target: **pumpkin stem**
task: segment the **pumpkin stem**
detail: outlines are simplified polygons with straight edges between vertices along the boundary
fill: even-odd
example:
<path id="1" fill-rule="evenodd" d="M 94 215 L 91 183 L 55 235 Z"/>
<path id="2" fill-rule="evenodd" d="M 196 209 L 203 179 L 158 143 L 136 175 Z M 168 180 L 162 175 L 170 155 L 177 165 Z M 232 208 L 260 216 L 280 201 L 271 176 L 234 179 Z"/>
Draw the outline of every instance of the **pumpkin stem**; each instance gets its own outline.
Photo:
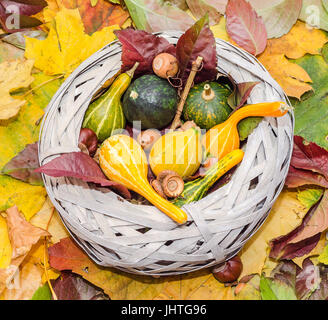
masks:
<path id="1" fill-rule="evenodd" d="M 132 68 L 130 70 L 126 71 L 126 74 L 131 78 L 133 77 L 134 73 L 138 67 L 140 63 L 138 62 L 136 62 Z"/>
<path id="2" fill-rule="evenodd" d="M 202 97 L 205 101 L 209 101 L 214 99 L 215 95 L 215 94 L 210 85 L 209 84 L 205 84 L 204 87 L 204 89 L 202 93 Z"/>

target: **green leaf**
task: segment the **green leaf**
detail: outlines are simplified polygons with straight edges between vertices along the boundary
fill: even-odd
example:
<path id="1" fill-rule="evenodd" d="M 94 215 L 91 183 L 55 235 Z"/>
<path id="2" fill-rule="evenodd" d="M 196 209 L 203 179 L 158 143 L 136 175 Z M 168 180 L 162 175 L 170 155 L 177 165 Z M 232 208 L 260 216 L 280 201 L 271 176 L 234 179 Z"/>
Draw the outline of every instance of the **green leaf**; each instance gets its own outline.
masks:
<path id="1" fill-rule="evenodd" d="M 262 117 L 249 117 L 245 119 L 244 119 L 238 123 L 238 130 L 240 138 L 241 141 L 245 140 L 253 131 L 263 119 Z"/>
<path id="2" fill-rule="evenodd" d="M 299 19 L 305 22 L 310 26 L 319 28 L 328 31 L 328 1 L 326 0 L 303 0 L 303 3 Z"/>
<path id="3" fill-rule="evenodd" d="M 155 32 L 171 30 L 179 30 L 184 31 L 192 25 L 194 21 L 188 13 L 172 5 L 167 2 L 163 2 L 159 0 L 124 0 L 127 7 L 131 17 L 137 28 L 143 30 L 150 32 Z"/>
<path id="4" fill-rule="evenodd" d="M 297 197 L 297 198 L 305 207 L 309 208 L 319 201 L 323 193 L 323 190 L 321 189 L 316 189 L 312 188 L 314 189 L 309 189 L 303 190 L 298 192 Z"/>
<path id="5" fill-rule="evenodd" d="M 52 295 L 48 285 L 46 282 L 46 284 L 38 288 L 33 295 L 31 299 L 32 300 L 50 300 L 52 299 Z"/>
<path id="6" fill-rule="evenodd" d="M 323 148 L 328 149 L 328 89 L 327 85 L 328 81 L 328 65 L 323 56 L 319 55 L 307 55 L 293 62 L 305 69 L 313 81 L 312 86 L 314 90 L 302 96 L 302 100 L 300 102 L 293 98 L 293 104 L 295 108 L 294 112 L 296 121 L 294 134 L 301 136 L 307 141 L 316 143 L 318 145 Z"/>
<path id="7" fill-rule="evenodd" d="M 262 300 L 297 300 L 297 298 L 293 289 L 293 288 L 282 282 L 278 280 L 275 280 L 262 276 L 260 282 L 260 288 Z"/>

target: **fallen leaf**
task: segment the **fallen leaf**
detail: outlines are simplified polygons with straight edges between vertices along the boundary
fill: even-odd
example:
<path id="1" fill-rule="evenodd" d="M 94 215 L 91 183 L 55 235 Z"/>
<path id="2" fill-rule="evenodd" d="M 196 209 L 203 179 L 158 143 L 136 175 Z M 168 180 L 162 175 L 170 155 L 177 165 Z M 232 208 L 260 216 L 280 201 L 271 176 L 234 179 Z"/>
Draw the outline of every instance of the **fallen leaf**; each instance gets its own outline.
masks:
<path id="1" fill-rule="evenodd" d="M 119 5 L 114 4 L 104 0 L 99 0 L 93 7 L 89 0 L 61 0 L 63 5 L 68 9 L 78 9 L 80 13 L 85 29 L 86 33 L 90 35 L 97 31 L 109 26 L 115 25 L 122 26 L 129 16 L 129 13 L 125 10 Z"/>
<path id="2" fill-rule="evenodd" d="M 57 211 L 54 207 L 48 196 L 42 207 L 31 219 L 29 222 L 33 225 L 40 228 L 47 230 L 50 234 L 49 239 L 51 243 L 58 243 L 61 239 L 69 237 L 69 233 L 66 228 L 63 224 L 61 220 Z"/>
<path id="3" fill-rule="evenodd" d="M 31 71 L 33 66 L 33 60 L 28 60 L 24 61 L 18 60 L 8 62 L 4 62 L 0 64 L 0 79 L 1 83 L 0 92 L 0 120 L 6 120 L 16 116 L 20 109 L 22 105 L 26 102 L 23 100 L 14 99 L 10 94 L 13 90 L 21 88 L 28 87 L 32 83 L 34 79 L 31 75 Z"/>
<path id="4" fill-rule="evenodd" d="M 314 56 L 308 55 L 294 62 L 306 70 L 312 79 L 314 92 L 310 93 L 303 97 L 302 101 L 292 101 L 295 108 L 294 112 L 296 121 L 295 124 L 295 135 L 303 137 L 306 141 L 315 143 L 322 148 L 328 149 L 328 142 L 327 137 L 328 133 L 327 129 L 328 121 L 326 103 L 327 98 L 326 93 L 326 87 L 325 85 L 328 78 L 328 65 L 323 56 L 317 55 Z M 327 44 L 324 48 L 328 46 Z"/>
<path id="5" fill-rule="evenodd" d="M 155 299 L 159 300 L 164 299 L 178 300 L 185 299 L 234 299 L 232 289 L 218 282 L 208 270 L 203 270 L 199 272 L 178 276 L 155 278 L 144 276 L 126 274 L 120 271 L 109 268 L 102 268 L 94 264 L 70 238 L 66 238 L 49 248 L 50 265 L 57 270 L 69 270 L 80 275 L 86 280 L 103 289 L 106 294 L 113 300 L 150 300 Z"/>
<path id="6" fill-rule="evenodd" d="M 328 298 L 328 269 L 325 265 L 321 265 L 317 267 L 319 267 L 320 277 L 320 283 L 316 289 L 311 295 L 308 299 L 309 300 L 327 300 Z"/>
<path id="7" fill-rule="evenodd" d="M 36 173 L 34 170 L 39 167 L 38 152 L 38 142 L 33 144 L 28 144 L 18 155 L 13 158 L 2 168 L 1 172 L 12 177 L 29 183 L 33 185 L 43 185 L 42 177 L 40 173 Z"/>
<path id="8" fill-rule="evenodd" d="M 3 294 L 4 300 L 31 300 L 36 290 L 40 287 L 41 283 L 41 279 L 42 271 L 39 267 L 31 263 L 23 263 L 19 271 L 16 276 L 15 281 L 10 285 L 6 289 Z"/>
<path id="9" fill-rule="evenodd" d="M 194 21 L 187 12 L 182 10 L 177 7 L 173 6 L 167 2 L 162 2 L 158 0 L 125 0 L 125 3 L 129 11 L 131 17 L 137 28 L 143 30 L 150 32 L 156 32 L 174 30 L 184 31 L 192 25 Z"/>
<path id="10" fill-rule="evenodd" d="M 62 8 L 56 15 L 53 23 L 50 29 L 48 36 L 45 40 L 41 40 L 30 38 L 26 38 L 26 47 L 25 56 L 29 59 L 35 59 L 35 66 L 49 75 L 65 74 L 67 77 L 78 65 L 92 54 L 106 45 L 115 39 L 113 31 L 118 29 L 118 26 L 112 26 L 104 28 L 100 31 L 93 33 L 92 36 L 85 34 L 83 24 L 78 9 L 68 9 Z M 74 30 L 73 34 L 70 30 Z"/>
<path id="11" fill-rule="evenodd" d="M 282 261 L 274 268 L 269 277 L 262 275 L 260 282 L 260 288 L 262 300 L 297 300 L 295 289 L 296 283 L 296 276 L 298 268 L 293 262 L 289 261 Z"/>
<path id="12" fill-rule="evenodd" d="M 310 208 L 311 207 L 321 199 L 323 192 L 323 190 L 321 189 L 316 189 L 312 188 L 310 189 L 306 189 L 298 192 L 297 197 L 297 198 L 306 208 Z"/>
<path id="13" fill-rule="evenodd" d="M 20 211 L 24 214 L 25 218 L 28 220 L 37 212 L 40 210 L 45 200 L 46 195 L 46 191 L 44 187 L 38 186 L 33 186 L 10 177 L 4 176 L 0 176 L 0 211 L 4 211 L 10 207 L 16 205 Z"/>
<path id="14" fill-rule="evenodd" d="M 299 19 L 305 22 L 306 22 L 310 29 L 311 28 L 319 28 L 328 31 L 328 18 L 327 1 L 325 0 L 303 0 L 303 2 L 302 9 L 300 14 Z"/>
<path id="15" fill-rule="evenodd" d="M 320 239 L 314 249 L 307 254 L 304 255 L 300 257 L 296 257 L 291 260 L 300 267 L 302 268 L 303 261 L 308 258 L 320 257 L 319 256 L 323 251 L 325 246 L 326 240 L 326 236 L 324 231 L 323 233 L 321 233 Z"/>
<path id="16" fill-rule="evenodd" d="M 105 297 L 103 291 L 96 287 L 92 285 L 81 277 L 77 275 L 66 271 L 61 273 L 61 276 L 52 283 L 53 289 L 59 301 L 60 300 L 108 300 L 108 297 Z"/>
<path id="17" fill-rule="evenodd" d="M 261 227 L 251 238 L 245 245 L 241 251 L 240 257 L 243 264 L 243 270 L 240 278 L 246 275 L 253 274 L 261 274 L 269 251 L 269 241 L 283 234 L 286 234 L 295 229 L 301 222 L 307 211 L 307 210 L 297 199 L 297 191 L 291 191 L 283 190 L 276 201 L 267 219 Z"/>
<path id="18" fill-rule="evenodd" d="M 152 34 L 142 30 L 127 29 L 123 30 L 119 30 L 114 32 L 117 37 L 122 45 L 122 70 L 125 71 L 133 67 L 136 62 L 140 63 L 136 71 L 136 74 L 141 73 L 148 73 L 152 72 L 152 62 L 156 55 L 165 52 L 175 55 L 175 49 L 174 45 L 170 44 L 165 38 L 158 36 Z"/>
<path id="19" fill-rule="evenodd" d="M 227 27 L 227 31 L 231 39 L 232 39 L 240 46 L 247 51 L 255 55 L 258 55 L 263 52 L 266 46 L 267 42 L 267 34 L 265 26 L 261 17 L 258 16 L 256 12 L 252 7 L 250 3 L 245 0 L 229 0 L 226 10 Z"/>
<path id="20" fill-rule="evenodd" d="M 261 300 L 260 287 L 260 276 L 258 275 L 254 275 L 249 281 L 245 283 L 241 282 L 236 286 L 235 291 L 235 299 L 238 300 Z"/>
<path id="21" fill-rule="evenodd" d="M 7 216 L 7 220 L 8 232 L 12 249 L 12 258 L 14 259 L 22 255 L 26 255 L 31 249 L 34 244 L 43 236 L 48 236 L 49 234 L 48 232 L 32 225 L 23 217 L 16 206 L 6 209 Z"/>
<path id="22" fill-rule="evenodd" d="M 222 11 L 224 15 L 225 10 L 228 0 L 222 0 L 218 1 L 212 0 L 186 0 L 188 7 L 195 18 L 199 19 L 203 17 L 208 12 L 210 25 L 214 25 L 218 23 L 219 23 L 221 16 Z"/>
<path id="23" fill-rule="evenodd" d="M 289 233 L 272 240 L 270 243 L 271 248 L 270 257 L 278 259 L 291 259 L 297 256 L 302 256 L 310 252 L 315 246 L 319 240 L 321 232 L 328 228 L 328 219 L 326 218 L 326 214 L 328 202 L 328 192 L 326 191 L 322 197 L 321 201 L 319 202 L 310 209 L 299 226 Z"/>
<path id="24" fill-rule="evenodd" d="M 176 46 L 176 54 L 179 66 L 179 77 L 184 81 L 186 81 L 192 67 L 192 62 L 196 60 L 199 55 L 203 58 L 201 70 L 197 72 L 195 79 L 195 83 L 207 80 L 213 80 L 217 74 L 217 64 L 215 40 L 214 36 L 208 25 L 208 16 L 206 15 L 199 20 L 190 28 L 186 32 L 180 36 Z"/>
<path id="25" fill-rule="evenodd" d="M 320 54 L 322 46 L 328 41 L 328 37 L 326 33 L 321 30 L 308 28 L 306 24 L 298 20 L 289 33 L 283 36 L 278 39 L 274 39 L 268 40 L 266 52 L 271 55 L 280 54 L 284 54 L 287 58 L 292 59 L 298 59 L 302 57 L 308 53 L 313 55 Z"/>
<path id="26" fill-rule="evenodd" d="M 0 269 L 4 269 L 8 267 L 10 265 L 12 254 L 12 250 L 10 240 L 9 238 L 7 225 L 6 220 L 4 217 L 0 216 L 0 265 Z"/>
<path id="27" fill-rule="evenodd" d="M 302 8 L 302 0 L 291 0 L 273 1 L 253 0 L 249 0 L 250 3 L 256 11 L 258 15 L 262 17 L 264 23 L 268 34 L 268 38 L 278 38 L 288 33 L 297 20 Z"/>
<path id="28" fill-rule="evenodd" d="M 52 294 L 48 285 L 49 284 L 45 284 L 41 286 L 34 292 L 34 293 L 31 299 L 32 300 L 52 300 Z"/>
<path id="29" fill-rule="evenodd" d="M 269 50 L 265 50 L 259 58 L 259 61 L 265 66 L 267 70 L 271 75 L 279 84 L 283 89 L 288 96 L 293 97 L 300 99 L 304 93 L 313 90 L 312 86 L 308 83 L 312 81 L 308 73 L 300 66 L 296 64 L 291 62 L 287 59 L 283 53 L 279 54 L 271 54 Z"/>
<path id="30" fill-rule="evenodd" d="M 3 29 L 7 32 L 16 32 L 26 28 L 30 28 L 38 26 L 43 23 L 32 16 L 42 10 L 45 5 L 46 5 L 45 1 L 40 2 L 40 4 L 24 3 L 17 1 L 2 0 L 0 4 L 0 23 Z"/>
<path id="31" fill-rule="evenodd" d="M 226 41 L 231 42 L 232 42 L 226 30 L 226 21 L 225 17 L 221 17 L 220 21 L 218 24 L 210 26 L 211 31 L 212 31 L 215 38 L 219 38 Z"/>
<path id="32" fill-rule="evenodd" d="M 294 135 L 294 143 L 292 156 L 291 161 L 292 166 L 299 169 L 310 170 L 314 172 L 318 173 L 322 175 L 328 180 L 328 151 L 320 147 L 314 143 L 305 141 L 302 137 Z"/>
<path id="33" fill-rule="evenodd" d="M 308 170 L 297 169 L 292 166 L 290 166 L 287 177 L 286 178 L 285 185 L 290 188 L 295 188 L 300 186 L 309 185 L 315 185 L 320 186 L 326 188 L 328 188 L 328 182 L 324 177 L 319 174 L 316 174 Z"/>
<path id="34" fill-rule="evenodd" d="M 0 268 L 0 294 L 6 298 L 4 299 L 26 298 L 30 299 L 37 288 L 40 286 L 41 282 L 42 268 L 29 261 L 28 255 L 33 245 L 38 242 L 41 236 L 45 236 L 49 234 L 44 230 L 33 226 L 23 218 L 15 206 L 7 210 L 7 215 L 6 219 L 10 244 L 12 248 L 12 258 L 9 265 L 4 268 Z M 18 272 L 20 265 L 21 267 L 20 272 Z M 17 288 L 17 281 L 19 285 Z"/>
<path id="35" fill-rule="evenodd" d="M 88 155 L 82 152 L 72 152 L 70 153 L 63 154 L 38 168 L 34 171 L 41 173 L 54 177 L 72 177 L 80 179 L 87 182 L 91 182 L 99 184 L 102 186 L 108 186 L 114 189 L 123 195 L 125 198 L 130 199 L 131 195 L 127 188 L 119 183 L 112 181 L 108 180 L 103 173 L 98 165 L 95 160 Z"/>
<path id="36" fill-rule="evenodd" d="M 305 259 L 302 266 L 302 270 L 298 271 L 297 274 L 295 287 L 297 296 L 299 300 L 304 300 L 309 298 L 313 292 L 317 290 L 319 287 L 321 280 L 319 267 L 313 264 L 309 258 Z"/>

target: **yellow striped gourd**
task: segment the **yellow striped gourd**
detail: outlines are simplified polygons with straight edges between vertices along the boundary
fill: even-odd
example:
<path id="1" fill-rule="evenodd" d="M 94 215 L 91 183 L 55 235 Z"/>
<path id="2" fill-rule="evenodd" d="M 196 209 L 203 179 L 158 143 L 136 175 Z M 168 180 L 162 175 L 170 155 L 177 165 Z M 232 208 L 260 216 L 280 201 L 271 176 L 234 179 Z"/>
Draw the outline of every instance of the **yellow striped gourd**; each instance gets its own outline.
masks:
<path id="1" fill-rule="evenodd" d="M 129 189 L 134 191 L 141 195 L 163 212 L 178 223 L 185 223 L 187 220 L 187 215 L 179 208 L 156 193 L 149 183 L 147 179 L 148 168 L 146 155 L 138 142 L 126 135 L 118 134 L 110 137 L 104 141 L 100 149 L 100 153 L 99 160 L 100 166 L 107 177 L 111 180 L 121 183 Z"/>
<path id="2" fill-rule="evenodd" d="M 97 134 L 98 140 L 102 142 L 107 138 L 125 127 L 126 121 L 123 111 L 121 100 L 122 96 L 130 84 L 134 73 L 139 63 L 136 63 L 132 69 L 119 75 L 114 81 L 108 90 L 100 97 L 91 104 L 86 111 L 82 127 L 91 129 Z"/>

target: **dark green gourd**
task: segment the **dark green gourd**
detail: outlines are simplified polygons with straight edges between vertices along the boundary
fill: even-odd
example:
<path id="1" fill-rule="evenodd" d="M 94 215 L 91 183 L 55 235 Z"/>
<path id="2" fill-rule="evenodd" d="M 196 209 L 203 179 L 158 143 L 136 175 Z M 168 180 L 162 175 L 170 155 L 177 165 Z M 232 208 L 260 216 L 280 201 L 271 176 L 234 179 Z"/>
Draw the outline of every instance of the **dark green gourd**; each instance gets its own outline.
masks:
<path id="1" fill-rule="evenodd" d="M 126 118 L 129 122 L 137 121 L 141 121 L 142 129 L 154 128 L 158 129 L 167 126 L 172 120 L 176 112 L 178 97 L 177 90 L 171 86 L 167 80 L 154 75 L 143 75 L 133 82 L 125 93 L 123 99 L 123 111 Z"/>

